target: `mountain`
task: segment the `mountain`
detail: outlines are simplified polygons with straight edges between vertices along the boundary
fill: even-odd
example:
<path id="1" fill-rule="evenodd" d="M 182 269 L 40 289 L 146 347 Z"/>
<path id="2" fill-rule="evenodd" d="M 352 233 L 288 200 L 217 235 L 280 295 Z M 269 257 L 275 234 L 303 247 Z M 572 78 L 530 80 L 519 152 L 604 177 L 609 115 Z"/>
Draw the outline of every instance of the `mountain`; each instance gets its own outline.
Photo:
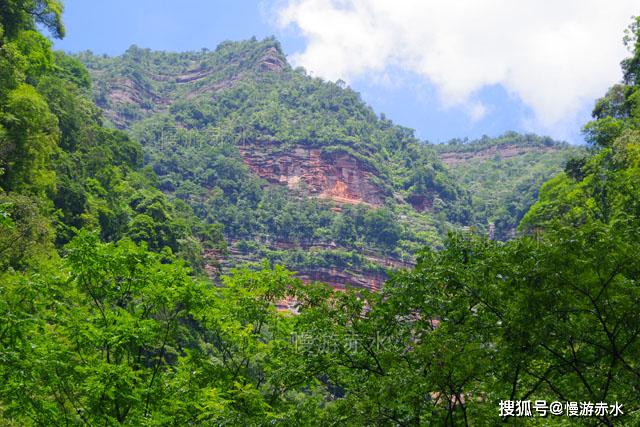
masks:
<path id="1" fill-rule="evenodd" d="M 531 134 L 524 135 L 512 132 L 508 132 L 497 138 L 484 137 L 473 141 L 452 140 L 445 144 L 434 146 L 442 162 L 448 166 L 450 172 L 459 184 L 471 192 L 475 224 L 494 239 L 505 240 L 515 236 L 519 222 L 537 199 L 540 187 L 552 176 L 562 171 L 570 159 L 581 158 L 587 154 L 583 147 L 576 146 Z"/>
<path id="2" fill-rule="evenodd" d="M 484 231 L 494 216 L 485 196 L 489 189 L 479 192 L 472 183 L 487 183 L 487 176 L 462 177 L 450 155 L 440 147 L 417 140 L 413 131 L 375 114 L 359 95 L 340 81 L 333 83 L 308 76 L 303 69 L 292 69 L 275 38 L 223 43 L 213 51 L 178 53 L 157 52 L 133 46 L 119 57 L 96 56 L 88 52 L 79 55 L 94 80 L 94 98 L 114 127 L 126 130 L 143 144 L 146 162 L 159 175 L 159 187 L 169 196 L 186 201 L 200 218 L 211 224 L 221 224 L 230 248 L 227 254 L 212 252 L 207 256 L 225 266 L 267 259 L 285 264 L 306 279 L 327 282 L 339 288 L 348 285 L 378 289 L 386 278 L 385 269 L 412 266 L 415 252 L 425 246 L 439 247 L 448 230 L 472 226 Z M 521 205 L 527 207 L 535 200 L 535 186 L 561 170 L 563 161 L 575 149 L 553 142 L 558 158 L 539 160 L 543 152 L 531 155 L 525 168 L 507 174 L 509 194 L 523 196 L 519 186 L 533 179 Z M 499 230 L 501 238 L 516 226 L 518 217 Z M 499 161 L 490 166 L 499 171 L 504 165 Z"/>

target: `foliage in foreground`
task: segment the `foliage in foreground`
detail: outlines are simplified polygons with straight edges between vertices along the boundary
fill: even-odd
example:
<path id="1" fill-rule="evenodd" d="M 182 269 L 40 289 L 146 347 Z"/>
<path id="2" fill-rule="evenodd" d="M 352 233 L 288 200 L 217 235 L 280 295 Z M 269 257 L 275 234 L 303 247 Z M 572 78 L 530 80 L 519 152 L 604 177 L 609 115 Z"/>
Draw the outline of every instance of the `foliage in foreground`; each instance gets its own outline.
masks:
<path id="1" fill-rule="evenodd" d="M 167 253 L 157 255 L 126 239 L 118 243 L 100 243 L 96 234 L 83 233 L 68 244 L 62 265 L 28 274 L 4 273 L 2 292 L 0 419 L 20 425 L 116 424 L 131 425 L 228 425 L 305 424 L 378 425 L 491 424 L 499 421 L 497 409 L 500 399 L 622 402 L 629 422 L 637 421 L 640 353 L 640 315 L 635 308 L 640 301 L 640 241 L 637 224 L 621 222 L 612 225 L 588 224 L 580 228 L 557 228 L 551 237 L 519 239 L 505 244 L 459 235 L 450 237 L 443 251 L 424 251 L 415 270 L 396 274 L 380 294 L 351 291 L 340 293 L 322 285 L 303 285 L 283 268 L 235 271 L 220 289 L 192 278 L 184 264 Z M 277 311 L 275 304 L 288 297 L 298 301 L 298 315 Z"/>

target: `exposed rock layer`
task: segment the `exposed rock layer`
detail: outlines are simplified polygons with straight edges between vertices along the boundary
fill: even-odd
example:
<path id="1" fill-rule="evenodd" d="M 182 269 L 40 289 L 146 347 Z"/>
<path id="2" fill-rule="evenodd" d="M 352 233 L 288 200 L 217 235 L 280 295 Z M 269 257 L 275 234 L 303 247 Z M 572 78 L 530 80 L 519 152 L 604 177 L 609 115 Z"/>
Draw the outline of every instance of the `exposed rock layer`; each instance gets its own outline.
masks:
<path id="1" fill-rule="evenodd" d="M 560 151 L 555 147 L 524 146 L 514 145 L 509 145 L 505 146 L 492 146 L 475 151 L 458 151 L 442 152 L 439 154 L 440 160 L 448 166 L 457 166 L 473 160 L 486 160 L 496 156 L 502 159 L 506 159 L 522 155 L 531 152 L 536 152 L 543 153 Z"/>
<path id="2" fill-rule="evenodd" d="M 255 174 L 272 183 L 285 185 L 291 189 L 302 190 L 310 196 L 333 200 L 338 203 L 358 204 L 363 203 L 373 206 L 379 206 L 383 204 L 385 196 L 384 191 L 373 183 L 373 173 L 368 167 L 351 155 L 345 152 L 323 153 L 321 149 L 316 148 L 294 147 L 285 151 L 273 151 L 273 145 L 256 143 L 239 148 L 245 162 Z"/>

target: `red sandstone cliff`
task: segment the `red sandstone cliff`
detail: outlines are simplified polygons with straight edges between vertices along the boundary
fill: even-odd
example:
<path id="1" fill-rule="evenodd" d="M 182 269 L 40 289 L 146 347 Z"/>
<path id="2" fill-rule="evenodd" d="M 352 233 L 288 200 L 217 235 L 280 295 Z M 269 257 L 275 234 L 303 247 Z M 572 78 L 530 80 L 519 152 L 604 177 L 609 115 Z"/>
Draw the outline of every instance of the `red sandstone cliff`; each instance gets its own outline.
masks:
<path id="1" fill-rule="evenodd" d="M 353 156 L 345 152 L 323 153 L 321 149 L 298 146 L 282 151 L 273 151 L 274 145 L 255 143 L 240 147 L 241 156 L 253 173 L 274 184 L 286 185 L 290 189 L 301 190 L 310 196 L 332 200 L 338 203 L 347 203 L 352 204 L 363 203 L 373 206 L 382 206 L 385 196 L 384 191 L 373 183 L 372 179 L 374 175 L 372 170 Z"/>

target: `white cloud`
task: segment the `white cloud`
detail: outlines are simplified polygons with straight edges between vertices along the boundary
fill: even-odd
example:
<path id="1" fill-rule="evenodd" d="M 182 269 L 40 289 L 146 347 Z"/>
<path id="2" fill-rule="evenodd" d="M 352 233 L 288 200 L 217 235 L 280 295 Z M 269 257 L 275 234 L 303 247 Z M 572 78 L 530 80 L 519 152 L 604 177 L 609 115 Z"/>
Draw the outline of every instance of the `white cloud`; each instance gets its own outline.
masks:
<path id="1" fill-rule="evenodd" d="M 470 105 L 469 111 L 468 113 L 472 122 L 476 122 L 480 120 L 485 117 L 488 111 L 486 106 L 483 103 L 479 102 L 475 102 Z"/>
<path id="2" fill-rule="evenodd" d="M 291 56 L 294 65 L 301 65 L 314 74 L 332 80 L 340 78 L 349 81 L 359 77 L 385 73 L 387 67 L 395 67 L 418 74 L 437 87 L 443 106 L 464 105 L 472 120 L 480 120 L 487 112 L 487 108 L 475 98 L 476 92 L 485 86 L 498 84 L 532 108 L 540 125 L 548 130 L 574 120 L 576 115 L 620 78 L 619 62 L 627 53 L 620 39 L 632 15 L 640 13 L 637 0 L 318 0 L 287 0 L 279 10 L 278 22 L 281 28 L 296 26 L 307 41 L 306 49 Z"/>

